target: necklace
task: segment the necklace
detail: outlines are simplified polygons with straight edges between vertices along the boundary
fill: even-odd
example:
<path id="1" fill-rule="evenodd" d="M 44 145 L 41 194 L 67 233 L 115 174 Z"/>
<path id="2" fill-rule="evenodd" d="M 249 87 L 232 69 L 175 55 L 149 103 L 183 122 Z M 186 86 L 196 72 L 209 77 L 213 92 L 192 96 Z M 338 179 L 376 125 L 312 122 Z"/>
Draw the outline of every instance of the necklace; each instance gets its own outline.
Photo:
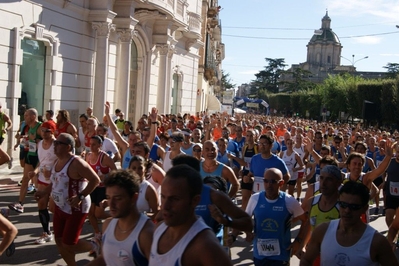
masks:
<path id="1" fill-rule="evenodd" d="M 204 163 L 203 164 L 204 168 L 208 169 L 209 170 L 215 167 L 216 166 L 218 165 L 215 163 L 211 163 L 213 164 L 209 166 Z"/>
<path id="2" fill-rule="evenodd" d="M 135 222 L 132 227 L 126 230 L 122 230 L 119 225 L 119 221 L 118 220 L 117 227 L 122 234 L 124 234 L 132 230 L 133 230 L 133 228 L 137 225 L 138 221 Z"/>

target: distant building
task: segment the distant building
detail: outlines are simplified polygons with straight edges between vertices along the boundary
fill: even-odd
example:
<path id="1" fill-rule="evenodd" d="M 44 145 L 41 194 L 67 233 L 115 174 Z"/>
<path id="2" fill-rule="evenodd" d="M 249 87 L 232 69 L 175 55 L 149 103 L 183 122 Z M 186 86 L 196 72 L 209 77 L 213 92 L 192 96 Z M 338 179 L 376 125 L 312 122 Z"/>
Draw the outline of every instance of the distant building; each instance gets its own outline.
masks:
<path id="1" fill-rule="evenodd" d="M 335 74 L 348 73 L 366 78 L 378 78 L 383 77 L 387 73 L 385 72 L 356 71 L 355 65 L 341 65 L 341 54 L 343 46 L 342 46 L 338 36 L 331 28 L 331 19 L 328 15 L 328 10 L 322 20 L 321 27 L 319 30 L 315 30 L 314 34 L 307 45 L 307 58 L 306 62 L 291 65 L 291 66 L 287 71 L 293 72 L 298 68 L 311 72 L 305 79 L 312 82 L 321 82 L 328 77 L 329 74 Z M 280 80 L 288 82 L 293 81 L 293 76 L 289 74 L 284 74 Z M 280 86 L 280 90 L 284 91 L 284 86 Z"/>
<path id="2" fill-rule="evenodd" d="M 236 96 L 239 97 L 248 97 L 251 93 L 251 85 L 246 83 L 243 84 L 239 86 L 238 87 L 237 91 L 236 92 Z"/>

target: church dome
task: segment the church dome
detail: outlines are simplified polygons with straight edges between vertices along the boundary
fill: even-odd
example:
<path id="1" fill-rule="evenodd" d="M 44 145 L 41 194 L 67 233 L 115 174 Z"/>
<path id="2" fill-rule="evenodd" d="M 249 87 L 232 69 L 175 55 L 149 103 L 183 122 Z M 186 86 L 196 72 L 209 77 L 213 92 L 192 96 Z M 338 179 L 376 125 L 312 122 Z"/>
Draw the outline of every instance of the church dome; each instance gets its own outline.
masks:
<path id="1" fill-rule="evenodd" d="M 316 32 L 312 37 L 310 41 L 310 43 L 317 42 L 323 42 L 328 41 L 336 43 L 340 43 L 340 41 L 337 35 L 330 29 L 324 29 L 320 28 L 322 29 L 316 31 Z"/>
<path id="2" fill-rule="evenodd" d="M 332 30 L 330 26 L 331 22 L 331 18 L 328 15 L 328 11 L 327 10 L 325 15 L 322 19 L 322 27 L 318 30 L 316 30 L 309 43 L 326 42 L 331 42 L 335 43 L 340 44 L 340 41 L 338 37 Z"/>

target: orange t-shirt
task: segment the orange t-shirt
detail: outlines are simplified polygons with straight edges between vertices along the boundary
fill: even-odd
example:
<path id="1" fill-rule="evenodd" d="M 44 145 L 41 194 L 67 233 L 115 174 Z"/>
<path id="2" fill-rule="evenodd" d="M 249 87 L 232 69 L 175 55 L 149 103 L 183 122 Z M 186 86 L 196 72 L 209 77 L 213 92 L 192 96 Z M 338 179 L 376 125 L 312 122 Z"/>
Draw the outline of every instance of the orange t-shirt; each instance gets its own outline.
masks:
<path id="1" fill-rule="evenodd" d="M 221 138 L 222 136 L 222 128 L 215 127 L 213 130 L 213 138 L 215 141 Z"/>

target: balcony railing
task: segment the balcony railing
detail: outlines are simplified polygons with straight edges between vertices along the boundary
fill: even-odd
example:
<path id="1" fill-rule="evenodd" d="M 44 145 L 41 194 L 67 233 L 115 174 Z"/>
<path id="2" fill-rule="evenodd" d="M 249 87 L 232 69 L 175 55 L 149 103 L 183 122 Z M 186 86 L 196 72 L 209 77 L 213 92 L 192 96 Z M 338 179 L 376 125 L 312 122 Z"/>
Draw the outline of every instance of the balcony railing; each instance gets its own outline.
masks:
<path id="1" fill-rule="evenodd" d="M 202 21 L 201 16 L 196 13 L 192 12 L 188 12 L 188 28 L 187 37 L 198 39 L 201 37 L 201 27 Z"/>

